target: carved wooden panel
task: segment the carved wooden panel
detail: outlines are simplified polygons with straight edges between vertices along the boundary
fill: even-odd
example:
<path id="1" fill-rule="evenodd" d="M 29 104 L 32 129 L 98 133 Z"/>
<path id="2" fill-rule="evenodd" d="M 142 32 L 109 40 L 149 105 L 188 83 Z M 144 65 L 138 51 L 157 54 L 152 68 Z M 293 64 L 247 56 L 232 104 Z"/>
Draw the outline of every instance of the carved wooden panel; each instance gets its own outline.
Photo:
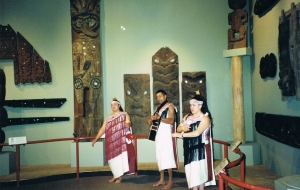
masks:
<path id="1" fill-rule="evenodd" d="M 75 116 L 74 127 L 74 136 L 95 136 L 102 124 L 103 120 L 103 108 L 102 85 L 102 71 L 100 41 L 100 9 L 99 0 L 71 0 L 70 3 L 72 34 L 72 45 L 73 65 L 74 87 L 74 105 L 75 109 L 74 112 Z"/>
<path id="2" fill-rule="evenodd" d="M 279 142 L 298 148 L 300 148 L 300 117 L 290 116 L 261 113 L 257 112 L 255 115 L 255 123 L 256 131 L 263 135 L 268 137 Z"/>
<path id="3" fill-rule="evenodd" d="M 299 61 L 300 57 L 299 48 L 299 40 L 300 36 L 299 31 L 299 25 L 298 16 L 300 8 L 299 2 L 296 7 L 294 3 L 292 3 L 291 10 L 284 12 L 282 9 L 282 13 L 279 19 L 279 36 L 278 40 L 279 54 L 279 76 L 280 78 L 278 82 L 279 87 L 281 91 L 282 96 L 282 100 L 287 100 L 287 96 L 296 96 L 296 100 L 300 100 L 300 65 Z"/>
<path id="4" fill-rule="evenodd" d="M 45 82 L 51 82 L 52 80 L 49 63 L 40 56 L 29 42 L 18 32 L 17 33 L 12 29 L 10 25 L 6 26 L 0 25 L 0 44 L 1 50 L 0 55 L 0 59 L 14 59 L 14 73 L 15 85 L 28 83 L 32 83 L 36 82 L 40 83 Z"/>
<path id="5" fill-rule="evenodd" d="M 178 75 L 179 71 L 178 66 L 178 58 L 177 54 L 173 52 L 170 48 L 166 47 L 163 47 L 152 56 L 152 64 L 153 86 L 153 93 L 154 107 L 158 107 L 158 103 L 156 100 L 155 94 L 157 90 L 161 89 L 166 91 L 167 92 L 168 100 L 171 102 L 179 109 L 179 86 Z"/>
<path id="6" fill-rule="evenodd" d="M 150 89 L 150 75 L 148 74 L 125 74 L 124 77 L 124 88 L 125 106 L 125 110 L 130 116 L 132 124 L 133 133 L 136 134 L 148 134 L 149 132 L 149 126 L 146 122 L 149 117 L 150 117 L 151 113 Z"/>
<path id="7" fill-rule="evenodd" d="M 243 9 L 247 3 L 247 1 L 245 0 L 229 0 L 228 3 L 230 8 L 234 10 L 234 11 L 228 14 L 228 22 L 231 27 L 228 31 L 228 49 L 233 49 L 246 47 L 247 45 L 247 26 L 244 25 L 244 23 L 248 22 L 248 14 L 247 10 Z"/>
<path id="8" fill-rule="evenodd" d="M 190 99 L 195 95 L 197 90 L 199 90 L 201 95 L 205 97 L 206 97 L 206 72 L 202 71 L 203 72 L 183 72 L 182 75 L 182 85 L 181 83 L 182 89 L 182 116 L 183 116 L 188 113 L 190 113 Z"/>

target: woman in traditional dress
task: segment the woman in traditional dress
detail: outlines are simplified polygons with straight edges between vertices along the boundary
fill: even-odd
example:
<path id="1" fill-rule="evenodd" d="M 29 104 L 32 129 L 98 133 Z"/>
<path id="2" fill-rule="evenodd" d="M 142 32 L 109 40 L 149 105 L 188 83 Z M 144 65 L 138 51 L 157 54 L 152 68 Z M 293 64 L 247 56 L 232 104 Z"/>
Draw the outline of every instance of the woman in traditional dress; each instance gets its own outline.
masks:
<path id="1" fill-rule="evenodd" d="M 112 113 L 107 116 L 104 121 L 102 126 L 99 130 L 95 138 L 92 142 L 92 147 L 96 143 L 99 138 L 105 133 L 105 149 L 106 161 L 109 165 L 113 175 L 113 178 L 108 182 L 121 183 L 123 174 L 133 174 L 136 170 L 136 159 L 134 149 L 132 142 L 132 137 L 130 117 L 127 113 L 123 111 L 119 101 L 115 97 L 111 103 Z"/>
<path id="2" fill-rule="evenodd" d="M 177 133 L 172 134 L 173 137 L 183 138 L 184 156 L 184 162 L 185 170 L 188 186 L 188 188 L 193 188 L 193 190 L 203 190 L 205 186 L 212 185 L 216 185 L 214 172 L 213 169 L 213 160 L 212 141 L 211 134 L 212 118 L 210 113 L 208 109 L 206 100 L 202 95 L 196 94 L 190 101 L 190 113 L 184 116 L 183 120 L 177 128 Z"/>

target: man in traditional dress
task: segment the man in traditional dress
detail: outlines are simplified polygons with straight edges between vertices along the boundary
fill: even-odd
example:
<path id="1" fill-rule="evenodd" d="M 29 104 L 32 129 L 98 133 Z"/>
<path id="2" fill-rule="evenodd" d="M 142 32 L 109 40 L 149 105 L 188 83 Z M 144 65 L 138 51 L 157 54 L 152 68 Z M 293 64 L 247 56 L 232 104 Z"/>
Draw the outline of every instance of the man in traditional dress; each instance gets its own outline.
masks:
<path id="1" fill-rule="evenodd" d="M 160 178 L 158 182 L 152 185 L 155 187 L 158 186 L 163 185 L 163 189 L 168 189 L 172 188 L 173 184 L 172 175 L 173 175 L 172 170 L 174 169 L 178 169 L 178 161 L 177 152 L 176 139 L 172 138 L 171 134 L 175 132 L 177 125 L 177 110 L 175 106 L 167 100 L 167 93 L 163 90 L 158 90 L 156 93 L 156 98 L 160 105 L 156 110 L 154 115 L 147 121 L 150 126 L 153 120 L 159 120 L 159 125 L 155 139 L 156 151 L 156 157 L 160 174 Z M 164 171 L 167 170 L 169 177 L 168 183 L 165 186 L 164 175 Z"/>
<path id="2" fill-rule="evenodd" d="M 101 128 L 100 128 L 98 133 L 95 138 L 92 142 L 92 147 L 96 143 L 99 138 L 105 133 L 105 148 L 106 161 L 108 163 L 113 174 L 113 178 L 108 182 L 121 183 L 123 174 L 131 174 L 135 173 L 136 169 L 136 159 L 133 145 L 131 140 L 132 140 L 131 124 L 129 115 L 125 112 L 124 112 L 118 100 L 114 98 L 111 104 L 111 108 L 113 112 L 106 117 Z"/>

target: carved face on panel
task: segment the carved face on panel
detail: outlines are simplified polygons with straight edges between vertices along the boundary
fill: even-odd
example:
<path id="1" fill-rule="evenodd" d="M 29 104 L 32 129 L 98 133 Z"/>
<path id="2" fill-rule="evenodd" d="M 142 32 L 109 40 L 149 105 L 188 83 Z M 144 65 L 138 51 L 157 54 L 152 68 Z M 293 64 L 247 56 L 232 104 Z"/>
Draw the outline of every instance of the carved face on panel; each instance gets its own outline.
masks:
<path id="1" fill-rule="evenodd" d="M 202 96 L 206 97 L 206 73 L 204 72 L 183 72 L 182 75 L 182 111 L 183 115 L 189 113 L 189 103 L 190 99 L 194 96 L 196 91 L 199 90 Z"/>
<path id="2" fill-rule="evenodd" d="M 179 73 L 178 64 L 178 56 L 172 50 L 167 47 L 163 48 L 162 48 L 157 52 L 155 54 L 152 58 L 152 62 L 153 84 L 153 89 L 154 95 L 157 90 L 163 89 L 162 90 L 166 91 L 166 92 L 168 96 L 168 100 L 174 104 L 178 109 L 179 105 L 179 92 L 178 71 Z M 154 100 L 154 105 L 158 107 L 158 102 Z M 152 98 L 155 100 L 155 97 Z"/>
<path id="3" fill-rule="evenodd" d="M 149 132 L 149 127 L 146 122 L 146 119 L 151 115 L 150 104 L 150 76 L 147 74 L 125 74 L 124 77 L 124 85 L 125 107 L 125 111 L 130 115 L 133 129 L 133 132 L 137 134 L 148 134 Z"/>

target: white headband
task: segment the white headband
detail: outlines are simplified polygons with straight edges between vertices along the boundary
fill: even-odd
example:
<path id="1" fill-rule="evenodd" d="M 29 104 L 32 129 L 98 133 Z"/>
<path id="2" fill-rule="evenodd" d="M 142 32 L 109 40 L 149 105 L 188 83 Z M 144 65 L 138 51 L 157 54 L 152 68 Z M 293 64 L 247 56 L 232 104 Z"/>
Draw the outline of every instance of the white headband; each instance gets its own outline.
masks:
<path id="1" fill-rule="evenodd" d="M 202 106 L 203 102 L 204 101 L 200 101 L 193 99 L 191 101 L 190 99 L 190 104 L 201 104 Z"/>
<path id="2" fill-rule="evenodd" d="M 113 104 L 115 103 L 120 105 L 120 102 L 115 100 L 114 100 L 110 103 Z"/>

